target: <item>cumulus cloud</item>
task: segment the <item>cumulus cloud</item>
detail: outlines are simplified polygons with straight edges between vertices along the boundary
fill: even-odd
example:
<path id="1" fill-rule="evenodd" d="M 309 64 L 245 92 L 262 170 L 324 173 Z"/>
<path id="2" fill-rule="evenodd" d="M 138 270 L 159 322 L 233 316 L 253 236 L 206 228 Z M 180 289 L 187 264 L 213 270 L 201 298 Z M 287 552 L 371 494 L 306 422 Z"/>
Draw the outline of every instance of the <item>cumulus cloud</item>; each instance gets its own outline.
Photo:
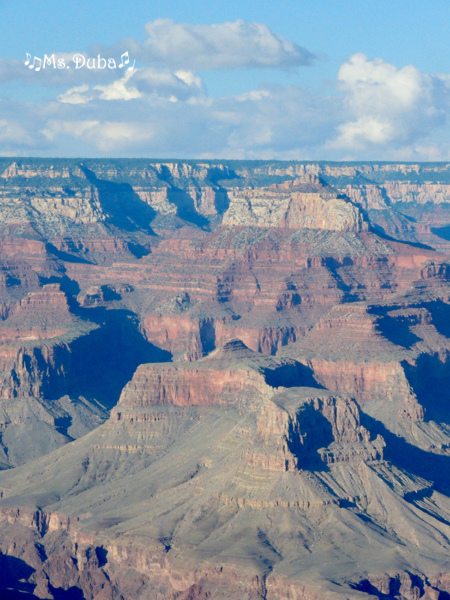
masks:
<path id="1" fill-rule="evenodd" d="M 114 81 L 110 84 L 98 85 L 91 87 L 85 83 L 80 86 L 74 86 L 58 96 L 58 100 L 63 103 L 72 104 L 85 104 L 97 98 L 105 100 L 130 100 L 142 96 L 139 91 L 130 81 L 133 75 L 133 71 L 126 71 L 123 77 Z"/>
<path id="2" fill-rule="evenodd" d="M 450 110 L 450 80 L 448 76 L 426 74 L 411 65 L 399 68 L 380 59 L 368 60 L 366 56 L 358 53 L 351 57 L 339 70 L 338 81 L 344 94 L 344 108 L 347 112 L 347 120 L 338 126 L 338 136 L 330 143 L 330 147 L 345 149 L 360 150 L 370 147 L 392 145 L 397 148 L 407 146 L 432 133 L 435 128 L 444 126 Z"/>
<path id="3" fill-rule="evenodd" d="M 90 90 L 89 85 L 85 84 L 80 85 L 72 87 L 64 93 L 58 96 L 58 100 L 63 103 L 74 104 L 84 104 L 92 100 L 95 96 Z"/>
<path id="4" fill-rule="evenodd" d="M 177 102 L 178 101 L 186 101 L 205 96 L 205 91 L 202 79 L 193 72 L 181 70 L 174 72 L 146 67 L 129 71 L 125 71 L 124 76 L 108 84 L 91 86 L 85 84 L 78 86 L 74 86 L 58 96 L 58 100 L 63 103 L 74 104 L 85 104 L 94 100 L 129 100 L 141 98 L 146 102 L 152 100 Z"/>
<path id="5" fill-rule="evenodd" d="M 252 67 L 293 67 L 311 64 L 315 57 L 311 52 L 295 43 L 287 40 L 271 31 L 265 24 L 240 20 L 210 25 L 195 25 L 184 23 L 176 23 L 170 19 L 157 19 L 146 24 L 145 29 L 148 37 L 142 44 L 130 39 L 126 41 L 135 57 L 149 64 L 193 70 L 212 69 L 230 69 Z"/>

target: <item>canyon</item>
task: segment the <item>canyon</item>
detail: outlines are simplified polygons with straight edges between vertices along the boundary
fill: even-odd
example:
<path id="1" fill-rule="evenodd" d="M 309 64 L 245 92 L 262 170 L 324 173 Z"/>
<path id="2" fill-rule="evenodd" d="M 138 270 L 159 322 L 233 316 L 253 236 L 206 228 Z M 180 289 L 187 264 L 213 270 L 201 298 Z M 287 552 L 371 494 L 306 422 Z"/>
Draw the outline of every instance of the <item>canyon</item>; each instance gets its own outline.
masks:
<path id="1" fill-rule="evenodd" d="M 446 163 L 348 163 L 257 161 L 178 161 L 138 159 L 36 159 L 0 157 L 0 597 L 66 600 L 365 600 L 444 600 L 450 593 L 450 165 Z"/>

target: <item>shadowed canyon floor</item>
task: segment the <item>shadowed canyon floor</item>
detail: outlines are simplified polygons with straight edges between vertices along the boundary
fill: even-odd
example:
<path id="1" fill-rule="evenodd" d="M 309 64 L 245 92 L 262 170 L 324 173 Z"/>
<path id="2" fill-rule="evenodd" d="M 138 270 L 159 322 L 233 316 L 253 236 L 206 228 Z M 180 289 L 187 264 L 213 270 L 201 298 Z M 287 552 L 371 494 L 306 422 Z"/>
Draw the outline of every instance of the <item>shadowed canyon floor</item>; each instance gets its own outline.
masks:
<path id="1" fill-rule="evenodd" d="M 450 278 L 450 165 L 442 163 L 290 163 L 286 162 L 15 159 L 0 158 L 0 597 L 66 600 L 367 600 L 371 599 L 442 600 L 450 597 Z"/>

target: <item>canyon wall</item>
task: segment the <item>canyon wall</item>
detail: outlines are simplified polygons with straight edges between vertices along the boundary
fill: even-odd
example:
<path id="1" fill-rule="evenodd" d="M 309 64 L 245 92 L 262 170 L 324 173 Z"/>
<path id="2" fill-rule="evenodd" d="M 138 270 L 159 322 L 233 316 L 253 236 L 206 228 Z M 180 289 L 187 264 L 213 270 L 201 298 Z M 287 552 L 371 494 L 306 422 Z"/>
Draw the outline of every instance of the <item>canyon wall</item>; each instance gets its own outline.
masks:
<path id="1" fill-rule="evenodd" d="M 0 593 L 21 592 L 35 598 L 102 600 L 285 600 L 443 599 L 449 595 L 450 327 L 450 166 L 446 163 L 328 163 L 324 162 L 25 159 L 1 157 L 0 162 L 0 534 Z"/>

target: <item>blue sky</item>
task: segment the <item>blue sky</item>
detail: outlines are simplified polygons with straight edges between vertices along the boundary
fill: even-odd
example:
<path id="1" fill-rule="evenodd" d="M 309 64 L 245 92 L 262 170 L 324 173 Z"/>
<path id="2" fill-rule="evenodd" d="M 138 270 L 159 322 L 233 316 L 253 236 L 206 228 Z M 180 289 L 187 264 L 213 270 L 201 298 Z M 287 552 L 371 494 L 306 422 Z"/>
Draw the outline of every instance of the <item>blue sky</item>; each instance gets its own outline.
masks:
<path id="1" fill-rule="evenodd" d="M 4 155 L 85 156 L 152 156 L 314 159 L 449 160 L 450 79 L 449 46 L 450 5 L 449 1 L 383 0 L 260 1 L 255 3 L 202 1 L 124 2 L 48 0 L 44 3 L 20 0 L 0 3 L 0 18 L 3 25 L 0 41 L 0 153 Z M 118 58 L 127 49 L 136 70 L 48 70 L 37 72 L 24 66 L 26 52 L 41 57 L 55 53 L 69 63 L 74 53 Z"/>

